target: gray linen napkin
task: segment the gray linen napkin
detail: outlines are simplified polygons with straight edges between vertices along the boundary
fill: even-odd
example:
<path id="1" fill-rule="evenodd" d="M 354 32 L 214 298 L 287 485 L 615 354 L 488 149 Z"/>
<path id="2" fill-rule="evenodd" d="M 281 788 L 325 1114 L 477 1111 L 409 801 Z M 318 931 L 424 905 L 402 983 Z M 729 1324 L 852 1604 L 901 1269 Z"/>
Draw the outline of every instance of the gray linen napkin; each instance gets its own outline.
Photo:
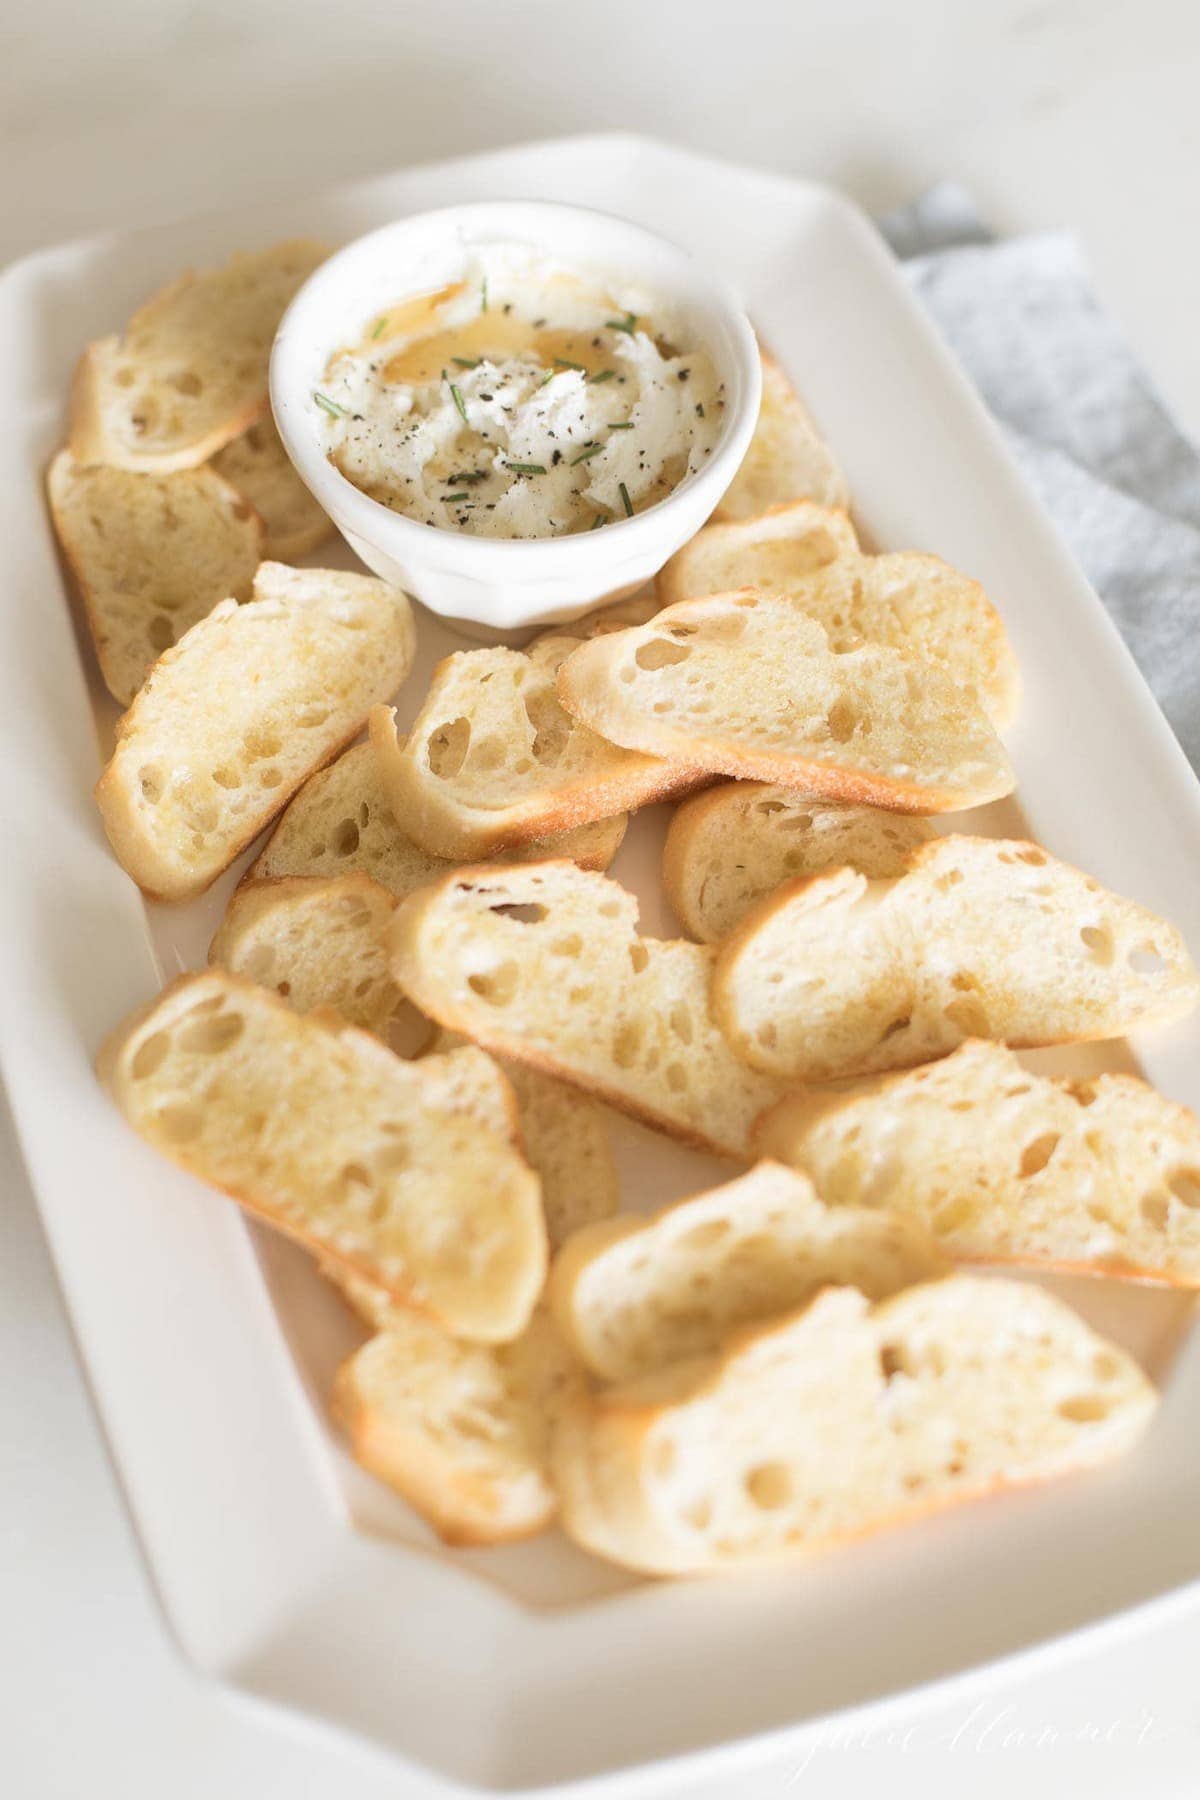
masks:
<path id="1" fill-rule="evenodd" d="M 1194 622 L 1200 606 L 1200 453 L 1178 428 L 1116 327 L 1099 306 L 1074 239 L 1057 232 L 994 242 L 962 188 L 946 182 L 881 222 L 882 231 L 904 263 L 908 279 L 999 422 L 1020 465 L 1120 628 L 1192 764 L 1200 773 L 1200 663 Z"/>

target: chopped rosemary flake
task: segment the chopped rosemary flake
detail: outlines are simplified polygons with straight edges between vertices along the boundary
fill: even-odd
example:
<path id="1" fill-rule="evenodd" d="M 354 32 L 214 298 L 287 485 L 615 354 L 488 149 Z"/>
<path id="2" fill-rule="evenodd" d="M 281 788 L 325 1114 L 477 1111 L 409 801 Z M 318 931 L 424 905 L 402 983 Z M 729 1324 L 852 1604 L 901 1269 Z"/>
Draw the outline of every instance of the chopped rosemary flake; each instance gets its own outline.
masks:
<path id="1" fill-rule="evenodd" d="M 470 470 L 455 473 L 445 479 L 445 485 L 456 486 L 463 484 L 476 483 L 486 479 L 487 470 Z"/>
<path id="2" fill-rule="evenodd" d="M 556 370 L 552 368 L 545 376 L 539 385 L 540 388 L 546 385 L 555 378 Z"/>
<path id="3" fill-rule="evenodd" d="M 608 328 L 633 335 L 636 329 L 637 315 L 629 311 L 622 320 L 610 319 L 606 320 L 605 324 Z"/>
<path id="4" fill-rule="evenodd" d="M 554 360 L 554 367 L 559 368 L 581 371 L 585 371 L 585 365 L 578 362 L 563 358 L 557 357 Z"/>
<path id="5" fill-rule="evenodd" d="M 487 313 L 489 309 L 488 298 L 488 284 L 486 275 L 482 278 L 481 291 L 481 313 Z"/>
<path id="6" fill-rule="evenodd" d="M 697 403 L 695 408 L 696 416 L 703 418 L 705 417 L 705 410 L 702 403 Z"/>
<path id="7" fill-rule="evenodd" d="M 467 500 L 469 496 L 467 492 L 463 491 L 445 496 L 445 503 L 450 504 Z"/>
<path id="8" fill-rule="evenodd" d="M 601 526 L 607 522 L 605 515 L 597 513 L 594 518 L 589 530 L 594 530 Z"/>
<path id="9" fill-rule="evenodd" d="M 372 339 L 378 339 L 382 334 L 387 324 L 388 320 L 387 315 L 383 315 L 377 321 L 370 334 Z"/>
<path id="10" fill-rule="evenodd" d="M 531 475 L 543 475 L 547 472 L 544 465 L 518 462 L 508 462 L 505 466 L 514 472 Z"/>
<path id="11" fill-rule="evenodd" d="M 613 423 L 607 428 L 613 431 L 621 431 L 634 429 L 634 425 L 632 421 L 621 422 Z"/>
<path id="12" fill-rule="evenodd" d="M 615 378 L 616 372 L 614 369 L 606 368 L 588 377 L 589 384 L 597 384 L 611 380 Z"/>
<path id="13" fill-rule="evenodd" d="M 575 466 L 600 454 L 604 446 L 598 443 L 585 449 L 571 459 L 570 466 Z"/>
<path id="14" fill-rule="evenodd" d="M 331 416 L 337 418 L 347 416 L 347 409 L 335 402 L 323 393 L 319 391 L 314 391 L 313 397 L 316 403 Z"/>
<path id="15" fill-rule="evenodd" d="M 625 482 L 620 482 L 618 485 L 625 513 L 627 517 L 632 517 L 634 511 Z"/>
<path id="16" fill-rule="evenodd" d="M 460 388 L 455 383 L 449 383 L 450 392 L 457 410 L 465 423 L 470 424 L 464 401 Z"/>
<path id="17" fill-rule="evenodd" d="M 470 369 L 475 368 L 481 365 L 482 358 L 471 359 L 455 356 L 451 360 L 459 366 Z"/>

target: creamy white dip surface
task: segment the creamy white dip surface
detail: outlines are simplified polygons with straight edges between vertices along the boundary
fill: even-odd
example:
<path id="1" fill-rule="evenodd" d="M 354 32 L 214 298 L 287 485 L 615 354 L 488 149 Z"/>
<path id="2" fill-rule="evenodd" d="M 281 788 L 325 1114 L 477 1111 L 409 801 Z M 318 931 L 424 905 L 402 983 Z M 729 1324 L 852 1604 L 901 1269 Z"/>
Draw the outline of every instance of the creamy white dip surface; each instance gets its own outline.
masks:
<path id="1" fill-rule="evenodd" d="M 497 538 L 545 538 L 596 529 L 654 505 L 703 465 L 720 435 L 725 401 L 712 360 L 653 297 L 630 290 L 607 290 L 518 246 L 500 245 L 476 256 L 458 282 L 393 306 L 372 319 L 359 343 L 334 353 L 315 399 L 326 416 L 328 458 L 358 488 L 401 514 L 444 529 Z"/>

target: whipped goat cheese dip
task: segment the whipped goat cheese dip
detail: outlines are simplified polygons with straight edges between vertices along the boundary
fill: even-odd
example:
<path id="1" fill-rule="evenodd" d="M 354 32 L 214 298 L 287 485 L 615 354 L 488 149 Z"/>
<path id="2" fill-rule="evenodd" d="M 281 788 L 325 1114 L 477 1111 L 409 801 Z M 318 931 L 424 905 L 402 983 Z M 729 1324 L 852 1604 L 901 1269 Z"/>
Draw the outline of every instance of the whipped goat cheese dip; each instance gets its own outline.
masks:
<path id="1" fill-rule="evenodd" d="M 327 456 L 349 481 L 392 510 L 433 526 L 475 535 L 511 539 L 545 538 L 593 530 L 654 506 L 704 463 L 720 435 L 726 401 L 711 358 L 650 295 L 602 287 L 517 245 L 495 245 L 474 256 L 459 281 L 391 307 L 372 318 L 359 342 L 333 354 L 315 400 L 325 416 Z"/>

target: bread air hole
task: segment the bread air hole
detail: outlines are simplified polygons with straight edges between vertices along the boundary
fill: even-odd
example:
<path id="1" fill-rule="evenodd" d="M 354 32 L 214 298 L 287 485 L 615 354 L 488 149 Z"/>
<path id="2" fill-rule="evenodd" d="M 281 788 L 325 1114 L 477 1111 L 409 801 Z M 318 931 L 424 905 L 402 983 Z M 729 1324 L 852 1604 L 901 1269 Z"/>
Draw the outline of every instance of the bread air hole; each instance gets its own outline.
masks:
<path id="1" fill-rule="evenodd" d="M 535 733 L 531 748 L 535 759 L 545 765 L 555 765 L 562 757 L 571 733 L 571 722 L 552 693 L 542 690 L 525 695 L 524 706 L 527 718 Z"/>
<path id="2" fill-rule="evenodd" d="M 673 1474 L 677 1461 L 675 1445 L 669 1438 L 663 1437 L 653 1444 L 650 1454 L 650 1472 L 653 1479 L 666 1480 Z"/>
<path id="3" fill-rule="evenodd" d="M 324 724 L 330 716 L 330 708 L 320 704 L 310 704 L 300 708 L 295 717 L 295 723 L 297 727 L 305 730 L 314 729 Z"/>
<path id="4" fill-rule="evenodd" d="M 453 778 L 461 770 L 470 746 L 471 726 L 465 717 L 460 717 L 438 727 L 427 739 L 426 760 L 430 772 L 439 779 Z"/>
<path id="5" fill-rule="evenodd" d="M 496 915 L 512 919 L 521 924 L 537 924 L 547 917 L 547 908 L 539 903 L 513 903 L 493 906 L 489 910 Z"/>
<path id="6" fill-rule="evenodd" d="M 518 964 L 512 961 L 499 964 L 492 970 L 472 974 L 468 979 L 468 988 L 489 1004 L 499 1006 L 507 1004 L 517 992 L 520 973 Z"/>
<path id="7" fill-rule="evenodd" d="M 681 663 L 691 655 L 691 644 L 673 642 L 666 638 L 656 637 L 638 647 L 635 653 L 635 662 L 640 669 L 651 671 Z"/>
<path id="8" fill-rule="evenodd" d="M 692 1251 L 702 1251 L 716 1245 L 729 1235 L 732 1227 L 727 1219 L 717 1218 L 696 1224 L 685 1231 L 678 1240 L 679 1247 Z"/>
<path id="9" fill-rule="evenodd" d="M 945 1019 L 965 1037 L 987 1037 L 989 1033 L 989 1024 L 985 1008 L 978 998 L 960 995 L 946 1005 L 943 1010 Z"/>
<path id="10" fill-rule="evenodd" d="M 159 1125 L 164 1134 L 178 1145 L 192 1140 L 199 1135 L 203 1124 L 203 1111 L 199 1106 L 185 1103 L 165 1105 L 157 1115 Z"/>
<path id="11" fill-rule="evenodd" d="M 241 786 L 241 776 L 237 770 L 226 766 L 220 766 L 212 771 L 211 778 L 214 784 L 228 791 L 235 790 Z"/>
<path id="12" fill-rule="evenodd" d="M 334 853 L 340 857 L 349 857 L 359 848 L 360 835 L 357 823 L 352 819 L 345 819 L 338 824 L 331 835 L 331 842 Z"/>
<path id="13" fill-rule="evenodd" d="M 939 1207 L 933 1217 L 932 1223 L 935 1234 L 942 1236 L 949 1235 L 965 1227 L 971 1222 L 974 1215 L 974 1205 L 967 1197 L 958 1196 Z"/>
<path id="14" fill-rule="evenodd" d="M 1155 1230 L 1161 1231 L 1166 1229 L 1169 1218 L 1169 1201 L 1166 1194 L 1157 1190 L 1143 1196 L 1139 1203 L 1139 1211 L 1145 1223 Z"/>
<path id="15" fill-rule="evenodd" d="M 199 397 L 203 390 L 203 385 L 199 377 L 193 371 L 185 370 L 168 377 L 170 383 L 178 393 L 187 397 L 194 398 Z"/>
<path id="16" fill-rule="evenodd" d="M 1110 966 L 1114 960 L 1115 948 L 1111 932 L 1104 927 L 1086 926 L 1079 931 L 1081 940 L 1093 958 L 1103 966 Z"/>
<path id="17" fill-rule="evenodd" d="M 842 698 L 835 702 L 826 716 L 826 723 L 830 736 L 839 743 L 845 743 L 849 741 L 859 723 L 858 713 L 848 699 Z"/>
<path id="18" fill-rule="evenodd" d="M 1110 1402 L 1101 1395 L 1081 1395 L 1069 1398 L 1060 1403 L 1057 1410 L 1061 1417 L 1072 1422 L 1084 1423 L 1098 1422 L 1106 1418 L 1110 1410 Z"/>
<path id="19" fill-rule="evenodd" d="M 411 1159 L 407 1143 L 398 1142 L 381 1147 L 376 1153 L 373 1160 L 378 1175 L 385 1178 L 407 1166 Z"/>
<path id="20" fill-rule="evenodd" d="M 668 1088 L 675 1094 L 683 1093 L 687 1087 L 687 1078 L 686 1071 L 682 1064 L 675 1062 L 667 1066 L 664 1073 Z"/>
<path id="21" fill-rule="evenodd" d="M 634 942 L 629 947 L 629 957 L 632 969 L 635 974 L 643 972 L 649 963 L 649 951 L 642 942 Z"/>
<path id="22" fill-rule="evenodd" d="M 1175 1198 L 1183 1205 L 1191 1209 L 1200 1208 L 1200 1172 L 1192 1170 L 1177 1170 L 1168 1177 L 1168 1187 Z"/>
<path id="23" fill-rule="evenodd" d="M 693 1040 L 693 1027 L 690 1012 L 680 1001 L 672 1006 L 669 1016 L 670 1028 L 683 1044 L 690 1044 Z"/>
<path id="24" fill-rule="evenodd" d="M 1021 1156 L 1018 1173 L 1023 1177 L 1030 1177 L 1045 1169 L 1060 1141 L 1060 1133 L 1047 1133 L 1037 1138 L 1026 1147 Z"/>
<path id="25" fill-rule="evenodd" d="M 169 649 L 174 642 L 175 633 L 172 620 L 164 614 L 156 614 L 150 621 L 147 630 L 148 641 L 153 649 L 159 653 Z"/>
<path id="26" fill-rule="evenodd" d="M 281 740 L 275 732 L 265 727 L 253 727 L 243 735 L 243 749 L 248 760 L 253 761 L 263 760 L 276 756 L 282 748 Z"/>
<path id="27" fill-rule="evenodd" d="M 612 1057 L 617 1066 L 623 1069 L 627 1069 L 633 1066 L 642 1043 L 644 1026 L 640 1020 L 628 1020 L 619 1025 L 614 1035 L 612 1047 Z"/>
<path id="28" fill-rule="evenodd" d="M 155 765 L 144 765 L 139 771 L 139 784 L 142 797 L 148 804 L 155 805 L 161 799 L 164 789 L 164 783 L 161 770 Z"/>
<path id="29" fill-rule="evenodd" d="M 777 1462 L 759 1464 L 747 1471 L 744 1477 L 744 1484 L 747 1495 L 756 1506 L 764 1510 L 776 1510 L 786 1505 L 792 1496 L 793 1488 L 791 1473 L 787 1465 Z"/>
<path id="30" fill-rule="evenodd" d="M 240 1013 L 232 1011 L 212 1015 L 198 1020 L 183 1031 L 179 1039 L 181 1049 L 192 1054 L 217 1054 L 231 1046 L 244 1033 L 245 1021 Z"/>
<path id="31" fill-rule="evenodd" d="M 162 1065 L 170 1051 L 171 1043 L 170 1035 L 164 1031 L 159 1031 L 146 1038 L 139 1046 L 131 1060 L 130 1073 L 134 1079 L 139 1080 L 149 1077 Z"/>
<path id="32" fill-rule="evenodd" d="M 1128 956 L 1128 966 L 1137 974 L 1147 975 L 1161 973 L 1166 967 L 1165 960 L 1150 942 L 1145 942 L 1134 949 Z"/>

